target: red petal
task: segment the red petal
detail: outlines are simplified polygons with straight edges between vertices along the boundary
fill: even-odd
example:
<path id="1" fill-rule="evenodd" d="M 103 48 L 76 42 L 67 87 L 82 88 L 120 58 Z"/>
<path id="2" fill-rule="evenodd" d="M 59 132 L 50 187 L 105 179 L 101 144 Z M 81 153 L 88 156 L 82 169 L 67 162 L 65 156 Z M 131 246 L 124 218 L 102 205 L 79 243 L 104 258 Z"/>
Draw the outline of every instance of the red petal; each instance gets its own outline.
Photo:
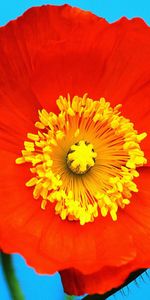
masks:
<path id="1" fill-rule="evenodd" d="M 69 92 L 72 95 L 82 95 L 87 91 L 92 98 L 97 98 L 104 96 L 114 105 L 117 103 L 123 103 L 123 112 L 125 116 L 130 118 L 135 123 L 135 127 L 140 131 L 150 131 L 149 112 L 150 78 L 150 64 L 149 60 L 150 52 L 150 29 L 139 19 L 134 19 L 130 21 L 124 18 L 114 24 L 109 24 L 104 20 L 89 13 L 65 5 L 61 7 L 53 6 L 46 6 L 31 9 L 16 21 L 12 22 L 0 30 L 1 65 L 0 70 L 3 84 L 9 81 L 9 85 L 14 89 L 24 86 L 27 92 L 33 90 L 38 100 L 41 102 L 42 106 L 50 111 L 57 111 L 56 102 L 57 97 L 61 94 L 65 95 Z M 143 146 L 149 159 L 150 156 L 150 144 L 147 137 Z"/>
<path id="2" fill-rule="evenodd" d="M 30 172 L 27 166 L 24 165 L 19 167 L 15 164 L 15 155 L 5 152 L 0 158 L 0 163 L 2 167 L 0 175 L 1 188 L 0 191 L 1 206 L 0 215 L 0 228 L 2 232 L 1 236 L 2 246 L 5 251 L 14 252 L 19 252 L 25 256 L 30 262 L 32 266 L 44 273 L 46 272 L 45 265 L 38 265 L 38 259 L 35 265 L 35 255 L 32 246 L 33 238 L 35 245 L 39 245 L 39 249 L 37 249 L 37 256 L 42 254 L 45 260 L 51 261 L 56 261 L 56 267 L 55 272 L 59 268 L 66 268 L 76 266 L 82 271 L 86 273 L 90 273 L 97 270 L 106 264 L 111 265 L 119 266 L 127 263 L 135 257 L 135 250 L 133 246 L 132 238 L 128 235 L 118 245 L 118 241 L 124 229 L 121 224 L 113 223 L 111 219 L 105 220 L 99 218 L 92 224 L 88 224 L 82 227 L 76 222 L 62 221 L 59 216 L 56 216 L 52 204 L 44 211 L 40 208 L 40 200 L 37 201 L 33 199 L 32 190 L 25 187 L 25 183 L 30 177 Z M 24 244 L 28 242 L 29 246 L 26 251 Z M 49 261 L 49 273 L 51 266 Z M 14 238 L 11 238 L 12 233 Z"/>
<path id="3" fill-rule="evenodd" d="M 16 252 L 22 254 L 30 265 L 35 267 L 38 272 L 47 273 L 53 273 L 62 266 L 53 260 L 52 253 L 50 253 L 51 259 L 44 256 L 40 251 L 40 240 L 42 235 L 45 228 L 49 223 L 50 214 L 49 211 L 43 211 L 40 207 L 40 201 L 33 200 L 32 191 L 25 187 L 25 183 L 31 176 L 27 166 L 23 165 L 18 167 L 15 163 L 15 155 L 8 152 L 2 152 L 1 150 L 0 164 L 2 168 L 1 170 L 0 177 L 1 186 L 0 191 L 1 206 L 0 215 L 0 235 L 1 247 L 4 251 L 9 253 Z M 52 206 L 52 211 L 54 210 Z"/>
<path id="4" fill-rule="evenodd" d="M 150 193 L 150 188 L 149 184 L 150 176 L 150 168 L 141 168 L 139 178 L 137 179 L 137 183 L 139 191 L 137 194 L 135 192 L 132 198 L 131 203 L 127 208 L 126 206 L 125 212 L 127 215 L 126 230 L 131 233 L 134 241 L 134 244 L 137 250 L 137 258 L 136 258 L 140 264 L 144 266 L 144 263 L 147 262 L 150 264 L 150 254 L 149 256 L 150 250 L 150 207 L 149 203 Z"/>
<path id="5" fill-rule="evenodd" d="M 120 212 L 120 217 L 117 223 L 124 223 L 124 229 L 122 232 L 123 239 L 126 239 L 126 235 L 131 235 L 136 251 L 136 257 L 130 262 L 123 266 L 119 267 L 111 267 L 107 265 L 99 270 L 99 271 L 91 274 L 85 275 L 75 269 L 69 269 L 61 271 L 60 273 L 65 292 L 69 294 L 82 295 L 86 293 L 91 294 L 97 293 L 102 294 L 114 288 L 119 286 L 124 283 L 124 282 L 130 274 L 132 272 L 142 268 L 149 268 L 150 264 L 150 221 L 150 209 L 149 202 L 150 192 L 149 188 L 150 168 L 143 168 L 140 172 L 140 176 L 137 181 L 140 190 L 138 194 L 133 196 L 131 204 L 124 210 Z M 122 239 L 120 235 L 120 237 L 118 246 Z M 117 248 L 114 249 L 117 251 Z"/>
<path id="6" fill-rule="evenodd" d="M 74 269 L 69 269 L 61 271 L 60 273 L 64 289 L 64 291 L 68 294 L 73 295 L 94 294 L 103 294 L 113 289 L 118 287 L 123 284 L 129 275 L 134 269 L 135 271 L 135 266 L 132 264 L 128 264 L 127 266 L 119 267 L 120 268 L 112 267 L 106 267 L 102 269 L 98 272 L 88 275 L 84 275 L 78 271 Z"/>
<path id="7" fill-rule="evenodd" d="M 17 251 L 23 254 L 31 265 L 41 272 L 52 272 L 58 269 L 69 268 L 76 268 L 83 273 L 88 274 L 99 270 L 107 265 L 112 266 L 123 266 L 134 260 L 136 255 L 142 258 L 143 267 L 147 259 L 149 263 L 149 244 L 145 243 L 142 250 L 140 245 L 141 241 L 145 241 L 149 235 L 149 228 L 148 224 L 149 214 L 148 206 L 142 203 L 150 195 L 143 192 L 143 198 L 138 198 L 144 215 L 144 220 L 135 219 L 139 216 L 138 205 L 132 217 L 132 205 L 124 211 L 120 211 L 118 222 L 114 222 L 109 218 L 99 218 L 92 224 L 88 224 L 82 227 L 74 222 L 63 221 L 55 215 L 52 205 L 43 212 L 40 207 L 40 201 L 33 200 L 31 189 L 26 189 L 24 185 L 29 176 L 28 167 L 17 167 L 14 161 L 21 149 L 21 145 L 28 131 L 33 131 L 33 125 L 37 118 L 37 111 L 40 107 L 39 100 L 43 107 L 51 111 L 56 111 L 56 98 L 61 94 L 66 95 L 68 91 L 72 95 L 77 94 L 82 95 L 87 91 L 92 98 L 104 96 L 114 105 L 118 103 L 123 103 L 123 111 L 125 115 L 135 122 L 135 126 L 140 130 L 149 131 L 149 74 L 150 69 L 149 60 L 150 49 L 149 28 L 138 20 L 129 21 L 125 19 L 111 25 L 101 19 L 77 9 L 73 9 L 65 6 L 59 8 L 49 6 L 30 10 L 21 18 L 0 30 L 0 53 L 1 57 L 0 70 L 1 74 L 0 91 L 2 98 L 2 112 L 0 119 L 2 126 L 1 140 L 2 149 L 6 151 L 1 153 L 0 161 L 1 169 L 1 182 L 0 197 L 1 201 L 0 224 L 2 246 L 5 251 Z M 141 189 L 144 190 L 146 182 L 142 180 Z M 149 146 L 147 141 L 145 147 L 149 154 Z M 139 122 L 140 118 L 144 118 L 143 122 Z M 15 155 L 8 152 L 9 148 Z M 142 222 L 139 227 L 138 222 Z"/>
<path id="8" fill-rule="evenodd" d="M 7 88 L 7 95 L 6 92 L 0 93 L 1 102 L 0 107 L 0 144 L 1 150 L 9 151 L 17 154 L 17 156 L 20 156 L 21 149 L 23 149 L 23 144 L 24 140 L 26 140 L 28 132 L 36 132 L 34 125 L 38 118 L 38 108 L 42 108 L 41 107 L 36 100 L 35 102 L 35 97 L 32 92 L 26 91 L 21 91 L 19 87 L 17 92 L 13 86 L 12 90 L 9 88 Z M 30 100 L 30 105 L 29 103 Z"/>

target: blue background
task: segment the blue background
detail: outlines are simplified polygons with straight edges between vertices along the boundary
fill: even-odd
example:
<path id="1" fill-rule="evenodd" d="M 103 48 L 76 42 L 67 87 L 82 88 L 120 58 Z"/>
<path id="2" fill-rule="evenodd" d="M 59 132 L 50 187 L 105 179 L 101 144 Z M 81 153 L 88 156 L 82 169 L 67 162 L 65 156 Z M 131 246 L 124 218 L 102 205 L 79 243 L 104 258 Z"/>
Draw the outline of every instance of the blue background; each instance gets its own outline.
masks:
<path id="1" fill-rule="evenodd" d="M 24 11 L 30 7 L 45 4 L 54 4 L 58 5 L 62 4 L 67 3 L 80 8 L 91 11 L 97 15 L 101 16 L 105 18 L 110 22 L 116 21 L 122 16 L 127 16 L 128 18 L 137 17 L 135 16 L 141 17 L 150 25 L 150 0 L 85 0 L 81 1 L 77 0 L 65 1 L 54 1 L 22 0 L 19 1 L 15 0 L 0 0 L 0 25 L 5 25 L 9 21 L 21 15 Z M 18 255 L 13 255 L 13 259 L 16 271 L 17 276 L 19 280 L 25 296 L 27 300 L 64 300 L 65 298 L 60 278 L 58 274 L 51 276 L 41 276 L 36 274 L 34 270 L 28 267 L 27 266 L 23 258 Z M 124 290 L 115 294 L 115 299 L 113 296 L 108 298 L 110 300 L 142 300 L 150 300 L 150 269 L 148 273 L 143 275 L 143 280 L 141 277 L 137 279 L 136 283 L 134 282 L 129 285 L 128 284 L 128 288 L 124 288 Z M 0 300 L 11 300 L 2 272 L 1 267 L 0 268 Z M 77 300 L 82 298 L 76 297 Z"/>
<path id="2" fill-rule="evenodd" d="M 54 4 L 59 5 L 67 3 L 73 6 L 79 7 L 83 9 L 92 11 L 96 14 L 105 18 L 110 22 L 114 21 L 118 19 L 122 16 L 126 16 L 130 18 L 137 16 L 142 17 L 146 22 L 150 24 L 150 0 L 77 0 L 63 1 L 59 0 L 53 1 L 54 0 L 49 1 L 39 0 L 0 0 L 0 25 L 4 24 L 10 20 L 15 18 L 24 12 L 27 8 L 44 4 Z"/>

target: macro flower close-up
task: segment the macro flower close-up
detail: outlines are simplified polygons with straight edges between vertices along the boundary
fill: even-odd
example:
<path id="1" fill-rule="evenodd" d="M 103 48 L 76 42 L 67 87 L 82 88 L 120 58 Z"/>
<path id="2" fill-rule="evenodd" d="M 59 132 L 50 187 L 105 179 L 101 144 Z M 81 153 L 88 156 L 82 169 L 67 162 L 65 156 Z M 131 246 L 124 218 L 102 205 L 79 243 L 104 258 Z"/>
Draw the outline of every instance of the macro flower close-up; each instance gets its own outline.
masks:
<path id="1" fill-rule="evenodd" d="M 6 253 L 20 253 L 26 260 L 28 265 L 33 267 L 40 274 L 60 273 L 65 293 L 70 295 L 103 294 L 121 285 L 131 273 L 139 269 L 150 267 L 150 187 L 149 182 L 150 138 L 150 29 L 142 19 L 136 18 L 129 20 L 125 17 L 111 24 L 104 19 L 83 10 L 66 5 L 60 6 L 46 5 L 44 6 L 31 8 L 16 20 L 0 28 L 0 161 L 1 168 L 0 177 L 0 248 Z"/>

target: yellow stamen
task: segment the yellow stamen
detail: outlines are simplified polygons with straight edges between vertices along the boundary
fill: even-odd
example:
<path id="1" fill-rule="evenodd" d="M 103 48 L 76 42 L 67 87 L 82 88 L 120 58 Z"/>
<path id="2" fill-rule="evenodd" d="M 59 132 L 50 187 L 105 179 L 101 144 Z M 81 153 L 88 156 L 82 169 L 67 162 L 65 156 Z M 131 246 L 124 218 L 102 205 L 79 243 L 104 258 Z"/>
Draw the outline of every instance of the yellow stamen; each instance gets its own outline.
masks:
<path id="1" fill-rule="evenodd" d="M 79 220 L 81 225 L 89 222 L 93 222 L 99 213 L 104 217 L 110 215 L 113 221 L 117 221 L 118 208 L 124 209 L 130 203 L 133 192 L 138 192 L 138 189 L 133 179 L 139 176 L 137 168 L 143 166 L 147 162 L 143 152 L 140 147 L 140 143 L 146 136 L 145 132 L 138 134 L 133 125 L 129 120 L 120 115 L 119 110 L 121 106 L 119 103 L 115 108 L 111 107 L 109 102 L 106 102 L 104 98 L 95 101 L 91 99 L 86 94 L 82 97 L 74 96 L 71 102 L 69 94 L 67 99 L 61 96 L 56 102 L 61 112 L 57 115 L 51 112 L 49 113 L 45 110 L 39 111 L 39 121 L 35 122 L 35 126 L 39 131 L 35 134 L 29 132 L 27 136 L 29 140 L 24 142 L 25 149 L 21 151 L 23 156 L 16 159 L 16 164 L 28 163 L 32 164 L 31 172 L 32 176 L 25 185 L 33 189 L 33 197 L 36 199 L 41 198 L 41 208 L 44 210 L 48 201 L 55 204 L 55 212 L 64 220 L 66 219 L 70 221 Z"/>

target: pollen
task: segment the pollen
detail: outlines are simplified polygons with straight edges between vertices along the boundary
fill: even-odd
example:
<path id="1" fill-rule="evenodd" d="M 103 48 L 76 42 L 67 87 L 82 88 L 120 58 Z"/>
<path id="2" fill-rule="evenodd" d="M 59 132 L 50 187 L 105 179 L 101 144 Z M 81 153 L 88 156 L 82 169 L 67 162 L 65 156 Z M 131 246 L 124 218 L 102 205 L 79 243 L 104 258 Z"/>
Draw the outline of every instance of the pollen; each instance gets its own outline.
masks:
<path id="1" fill-rule="evenodd" d="M 139 134 L 130 120 L 122 116 L 120 112 L 121 104 L 112 108 L 109 103 L 103 98 L 96 100 L 90 99 L 86 93 L 83 97 L 74 96 L 72 100 L 69 94 L 67 98 L 60 96 L 57 100 L 57 104 L 60 111 L 58 115 L 52 112 L 48 112 L 43 108 L 39 113 L 39 120 L 34 124 L 37 129 L 37 133 L 28 133 L 21 156 L 15 160 L 17 164 L 28 164 L 31 172 L 31 176 L 25 186 L 33 191 L 33 198 L 41 200 L 41 209 L 45 210 L 52 203 L 54 203 L 56 215 L 60 216 L 62 220 L 71 221 L 79 221 L 81 225 L 94 221 L 97 217 L 101 218 L 105 217 L 110 218 L 114 221 L 117 221 L 120 210 L 124 209 L 132 200 L 132 193 L 138 193 L 138 188 L 134 180 L 139 175 L 138 168 L 148 163 L 141 148 L 140 144 L 147 134 L 144 132 Z"/>

